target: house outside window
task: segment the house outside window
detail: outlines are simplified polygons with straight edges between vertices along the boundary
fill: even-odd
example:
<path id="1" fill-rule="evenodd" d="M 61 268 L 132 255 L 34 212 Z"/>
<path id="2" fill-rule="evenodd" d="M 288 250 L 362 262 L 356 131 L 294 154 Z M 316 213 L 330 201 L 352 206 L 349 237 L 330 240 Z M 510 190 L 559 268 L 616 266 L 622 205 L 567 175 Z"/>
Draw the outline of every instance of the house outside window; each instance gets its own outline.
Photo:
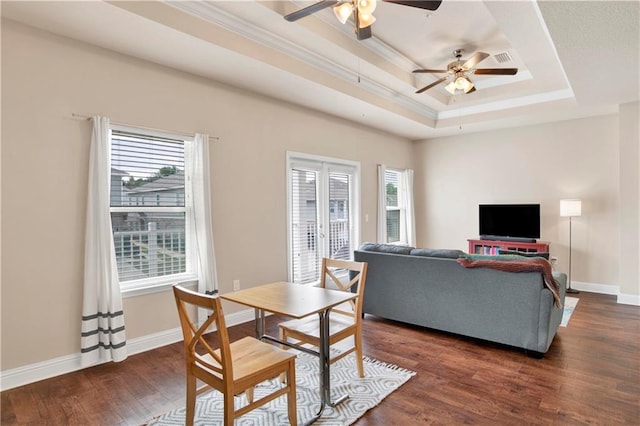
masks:
<path id="1" fill-rule="evenodd" d="M 190 186 L 185 178 L 185 149 L 188 143 L 183 137 L 112 126 L 111 139 L 111 180 L 110 209 L 119 281 L 123 290 L 142 288 L 195 278 L 191 245 L 194 240 L 187 230 L 187 210 L 191 208 L 186 195 Z"/>

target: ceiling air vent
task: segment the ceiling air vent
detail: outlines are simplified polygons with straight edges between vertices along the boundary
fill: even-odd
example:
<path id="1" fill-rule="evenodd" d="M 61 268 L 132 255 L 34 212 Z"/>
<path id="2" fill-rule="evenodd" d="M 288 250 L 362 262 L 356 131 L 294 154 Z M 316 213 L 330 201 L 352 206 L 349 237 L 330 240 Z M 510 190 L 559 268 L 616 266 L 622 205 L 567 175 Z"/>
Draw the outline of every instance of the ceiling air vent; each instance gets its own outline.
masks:
<path id="1" fill-rule="evenodd" d="M 501 53 L 494 55 L 494 57 L 497 62 L 502 64 L 503 63 L 509 62 L 513 59 L 512 58 L 507 52 L 502 52 L 504 53 Z"/>

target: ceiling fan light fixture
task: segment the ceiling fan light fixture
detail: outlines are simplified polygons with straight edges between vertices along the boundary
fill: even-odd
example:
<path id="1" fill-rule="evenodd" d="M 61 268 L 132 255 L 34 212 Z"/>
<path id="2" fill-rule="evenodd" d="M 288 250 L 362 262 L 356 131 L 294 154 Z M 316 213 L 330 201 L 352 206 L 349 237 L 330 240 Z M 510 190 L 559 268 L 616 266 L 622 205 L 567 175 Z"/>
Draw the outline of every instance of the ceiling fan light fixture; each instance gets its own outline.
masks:
<path id="1" fill-rule="evenodd" d="M 346 1 L 339 4 L 333 8 L 334 13 L 339 22 L 345 24 L 349 18 L 353 11 L 353 5 L 351 1 Z"/>
<path id="2" fill-rule="evenodd" d="M 455 95 L 456 91 L 455 82 L 453 81 L 451 82 L 445 86 L 445 88 L 451 95 Z"/>
<path id="3" fill-rule="evenodd" d="M 456 89 L 461 90 L 467 93 L 474 87 L 473 83 L 465 76 L 460 76 L 462 77 L 457 77 L 455 81 L 455 85 Z"/>
<path id="4" fill-rule="evenodd" d="M 363 15 L 371 15 L 374 11 L 377 5 L 376 0 L 357 0 L 357 4 L 358 12 Z"/>
<path id="5" fill-rule="evenodd" d="M 376 20 L 376 18 L 371 14 L 365 14 L 359 13 L 358 16 L 358 25 L 360 29 L 365 28 L 373 24 Z"/>
<path id="6" fill-rule="evenodd" d="M 457 93 L 469 93 L 474 87 L 473 82 L 463 73 L 456 73 L 456 78 L 447 85 L 446 84 L 445 88 L 450 94 L 454 95 Z"/>

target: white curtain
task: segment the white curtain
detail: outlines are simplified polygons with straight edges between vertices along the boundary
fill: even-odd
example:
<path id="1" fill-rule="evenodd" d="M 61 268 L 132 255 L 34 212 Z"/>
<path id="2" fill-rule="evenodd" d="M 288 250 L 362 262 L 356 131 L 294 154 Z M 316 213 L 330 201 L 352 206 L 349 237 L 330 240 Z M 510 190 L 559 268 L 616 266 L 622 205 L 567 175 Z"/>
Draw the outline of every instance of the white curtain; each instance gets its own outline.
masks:
<path id="1" fill-rule="evenodd" d="M 209 136 L 205 134 L 196 134 L 194 141 L 187 144 L 187 154 L 185 159 L 188 163 L 187 170 L 191 171 L 190 181 L 191 185 L 191 190 L 188 196 L 192 197 L 192 207 L 189 211 L 189 223 L 191 227 L 191 235 L 196 235 L 196 257 L 197 271 L 199 279 L 198 289 L 200 293 L 211 294 L 217 294 L 218 289 L 212 225 L 210 178 L 209 166 L 210 162 L 209 153 Z"/>
<path id="2" fill-rule="evenodd" d="M 407 169 L 402 175 L 403 181 L 403 185 L 406 191 L 405 196 L 405 206 L 404 206 L 406 213 L 406 228 L 407 244 L 410 246 L 416 246 L 415 214 L 414 203 L 414 186 L 413 182 L 414 178 L 414 171 L 411 169 Z"/>
<path id="3" fill-rule="evenodd" d="M 386 192 L 385 176 L 386 170 L 386 166 L 382 164 L 378 164 L 378 194 L 377 217 L 377 243 L 387 243 L 387 237 Z"/>
<path id="4" fill-rule="evenodd" d="M 85 249 L 84 287 L 81 332 L 81 362 L 84 367 L 101 362 L 125 360 L 127 356 L 124 317 L 115 253 L 110 213 L 110 122 L 108 118 L 95 116 L 93 120 L 93 130 L 90 153 Z"/>

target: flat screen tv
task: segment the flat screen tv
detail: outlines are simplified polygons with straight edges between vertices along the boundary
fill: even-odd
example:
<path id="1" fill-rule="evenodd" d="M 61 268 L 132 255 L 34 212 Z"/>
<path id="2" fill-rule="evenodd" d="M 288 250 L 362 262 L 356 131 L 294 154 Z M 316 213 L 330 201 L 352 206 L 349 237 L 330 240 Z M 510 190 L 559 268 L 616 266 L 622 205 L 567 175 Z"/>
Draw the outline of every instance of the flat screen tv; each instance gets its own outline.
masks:
<path id="1" fill-rule="evenodd" d="M 484 239 L 510 239 L 533 240 L 540 238 L 540 204 L 479 204 L 479 229 L 480 237 Z"/>

